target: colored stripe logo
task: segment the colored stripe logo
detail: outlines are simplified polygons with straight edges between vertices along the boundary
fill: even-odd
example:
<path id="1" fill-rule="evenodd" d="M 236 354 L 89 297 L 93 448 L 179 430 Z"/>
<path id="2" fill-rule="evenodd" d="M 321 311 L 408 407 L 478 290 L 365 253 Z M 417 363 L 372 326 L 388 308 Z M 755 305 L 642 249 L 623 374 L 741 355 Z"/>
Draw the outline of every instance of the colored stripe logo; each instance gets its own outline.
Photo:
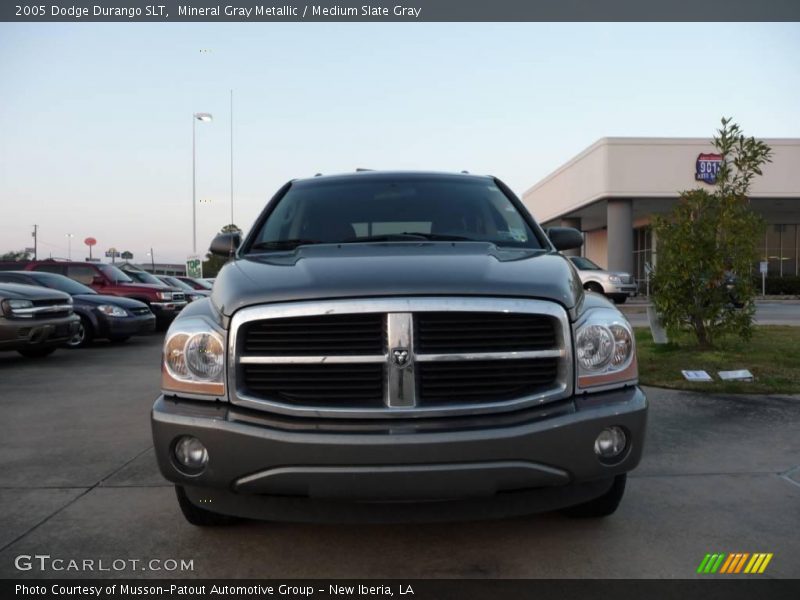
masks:
<path id="1" fill-rule="evenodd" d="M 763 574 L 767 566 L 773 557 L 773 553 L 707 553 L 696 570 L 698 574 Z"/>

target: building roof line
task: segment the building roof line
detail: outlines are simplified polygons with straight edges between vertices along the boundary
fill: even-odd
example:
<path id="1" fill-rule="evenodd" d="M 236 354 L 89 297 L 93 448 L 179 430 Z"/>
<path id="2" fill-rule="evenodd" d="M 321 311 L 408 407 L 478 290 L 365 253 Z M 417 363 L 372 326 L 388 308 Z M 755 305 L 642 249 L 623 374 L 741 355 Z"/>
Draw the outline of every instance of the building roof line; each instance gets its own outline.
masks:
<path id="1" fill-rule="evenodd" d="M 675 145 L 694 145 L 712 147 L 712 140 L 708 138 L 692 137 L 672 137 L 668 138 L 636 137 L 612 137 L 602 137 L 548 174 L 523 192 L 522 197 L 524 198 L 563 172 L 604 146 L 624 145 L 631 146 L 647 146 L 660 145 L 664 146 Z M 789 146 L 800 145 L 800 138 L 756 138 L 772 146 Z"/>

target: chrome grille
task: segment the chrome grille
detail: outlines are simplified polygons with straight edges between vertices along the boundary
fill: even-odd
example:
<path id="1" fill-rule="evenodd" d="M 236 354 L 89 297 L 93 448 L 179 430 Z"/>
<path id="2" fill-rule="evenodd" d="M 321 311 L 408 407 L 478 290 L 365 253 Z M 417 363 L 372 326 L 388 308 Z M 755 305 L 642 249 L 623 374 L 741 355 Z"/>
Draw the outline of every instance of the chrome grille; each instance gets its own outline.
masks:
<path id="1" fill-rule="evenodd" d="M 185 296 L 183 292 L 173 292 L 172 295 L 172 300 L 176 302 L 181 302 L 185 301 Z"/>
<path id="2" fill-rule="evenodd" d="M 436 416 L 510 411 L 563 398 L 572 392 L 571 341 L 566 313 L 559 305 L 546 301 L 485 298 L 391 298 L 379 299 L 303 302 L 246 308 L 233 315 L 229 340 L 228 380 L 232 403 L 283 414 L 356 418 Z"/>

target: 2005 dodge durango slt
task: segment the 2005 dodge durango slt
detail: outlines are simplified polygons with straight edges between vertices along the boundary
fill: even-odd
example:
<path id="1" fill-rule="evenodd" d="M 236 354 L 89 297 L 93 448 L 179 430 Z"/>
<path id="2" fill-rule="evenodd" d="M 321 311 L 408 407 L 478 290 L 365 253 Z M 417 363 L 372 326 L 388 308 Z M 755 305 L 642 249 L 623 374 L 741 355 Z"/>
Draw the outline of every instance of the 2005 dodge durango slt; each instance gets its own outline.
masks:
<path id="1" fill-rule="evenodd" d="M 210 250 L 233 258 L 219 273 L 211 297 L 191 303 L 169 327 L 162 355 L 162 392 L 152 409 L 152 430 L 160 470 L 175 486 L 184 517 L 196 525 L 223 524 L 241 517 L 277 520 L 396 521 L 486 518 L 561 509 L 574 516 L 603 516 L 613 513 L 623 496 L 627 473 L 639 463 L 643 448 L 648 402 L 639 387 L 634 337 L 627 319 L 601 295 L 584 291 L 574 267 L 559 251 L 581 246 L 581 233 L 565 227 L 542 230 L 511 191 L 496 178 L 463 174 L 363 172 L 290 181 L 275 194 L 243 241 L 236 233 L 217 236 Z"/>

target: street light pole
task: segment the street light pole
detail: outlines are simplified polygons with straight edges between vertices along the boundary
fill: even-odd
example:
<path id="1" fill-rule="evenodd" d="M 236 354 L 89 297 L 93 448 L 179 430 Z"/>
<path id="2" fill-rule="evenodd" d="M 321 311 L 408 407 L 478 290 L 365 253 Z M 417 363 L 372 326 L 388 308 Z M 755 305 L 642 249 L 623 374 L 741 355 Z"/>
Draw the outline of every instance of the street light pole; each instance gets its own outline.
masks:
<path id="1" fill-rule="evenodd" d="M 67 233 L 66 236 L 68 240 L 68 260 L 72 261 L 71 260 L 71 239 L 75 236 L 71 233 Z"/>
<path id="2" fill-rule="evenodd" d="M 192 219 L 193 227 L 192 250 L 193 255 L 197 255 L 196 236 L 196 121 L 207 122 L 213 121 L 211 113 L 193 113 L 192 124 L 193 122 L 192 133 Z"/>
<path id="3" fill-rule="evenodd" d="M 193 115 L 192 124 L 193 122 L 192 133 L 192 213 L 193 231 L 192 254 L 196 255 L 196 115 Z"/>

